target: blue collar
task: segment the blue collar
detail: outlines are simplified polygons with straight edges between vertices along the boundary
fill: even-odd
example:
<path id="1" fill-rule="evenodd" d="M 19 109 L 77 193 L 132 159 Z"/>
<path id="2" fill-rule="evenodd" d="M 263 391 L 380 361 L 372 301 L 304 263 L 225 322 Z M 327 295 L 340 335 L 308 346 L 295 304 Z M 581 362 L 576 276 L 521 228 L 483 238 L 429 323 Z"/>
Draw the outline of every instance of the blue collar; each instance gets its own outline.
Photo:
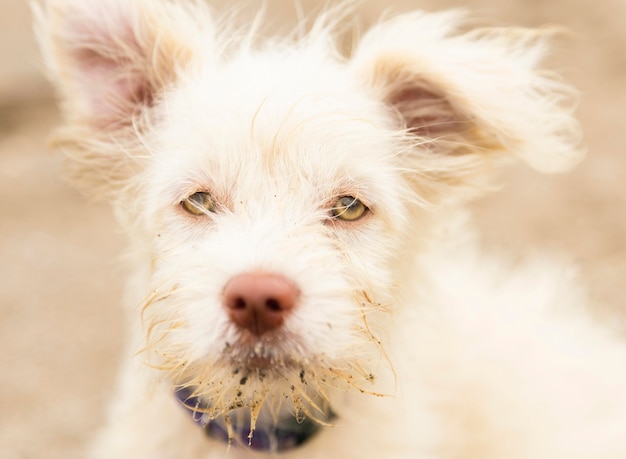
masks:
<path id="1" fill-rule="evenodd" d="M 268 425 L 258 422 L 251 438 L 250 437 L 250 422 L 248 409 L 242 408 L 240 412 L 230 416 L 229 415 L 233 437 L 229 439 L 228 431 L 225 422 L 221 416 L 215 419 L 210 419 L 207 413 L 209 406 L 198 397 L 193 395 L 193 388 L 179 388 L 174 391 L 174 395 L 177 400 L 191 416 L 194 422 L 200 426 L 209 437 L 221 440 L 227 443 L 257 451 L 279 453 L 295 449 L 308 441 L 321 429 L 321 425 L 313 420 L 305 417 L 301 419 L 291 415 L 280 419 L 276 422 Z M 325 421 L 330 421 L 336 416 L 330 410 Z"/>

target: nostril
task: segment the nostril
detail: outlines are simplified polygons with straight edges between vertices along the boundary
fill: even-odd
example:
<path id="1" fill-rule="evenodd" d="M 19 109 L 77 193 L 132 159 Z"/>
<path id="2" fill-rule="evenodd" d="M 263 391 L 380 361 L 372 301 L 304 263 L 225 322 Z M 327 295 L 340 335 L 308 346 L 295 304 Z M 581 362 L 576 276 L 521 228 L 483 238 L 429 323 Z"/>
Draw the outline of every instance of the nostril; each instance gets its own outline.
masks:
<path id="1" fill-rule="evenodd" d="M 236 297 L 230 302 L 229 307 L 230 308 L 236 310 L 242 310 L 246 309 L 246 302 L 244 298 L 240 297 Z"/>
<path id="2" fill-rule="evenodd" d="M 270 311 L 277 312 L 284 310 L 279 301 L 273 298 L 268 298 L 265 304 L 266 308 Z"/>

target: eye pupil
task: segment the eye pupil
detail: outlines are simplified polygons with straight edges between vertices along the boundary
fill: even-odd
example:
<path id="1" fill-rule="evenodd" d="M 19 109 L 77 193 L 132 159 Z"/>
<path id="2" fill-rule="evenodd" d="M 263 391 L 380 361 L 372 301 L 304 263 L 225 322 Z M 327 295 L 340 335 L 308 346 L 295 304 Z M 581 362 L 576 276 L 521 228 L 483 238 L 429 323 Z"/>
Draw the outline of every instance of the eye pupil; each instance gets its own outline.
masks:
<path id="1" fill-rule="evenodd" d="M 332 217 L 345 221 L 355 221 L 362 217 L 367 212 L 368 208 L 359 200 L 351 196 L 342 196 L 335 201 L 331 210 Z"/>
<path id="2" fill-rule="evenodd" d="M 205 192 L 196 192 L 191 195 L 187 198 L 181 203 L 183 208 L 188 212 L 193 215 L 200 215 L 215 211 L 215 204 L 213 200 L 209 194 Z"/>

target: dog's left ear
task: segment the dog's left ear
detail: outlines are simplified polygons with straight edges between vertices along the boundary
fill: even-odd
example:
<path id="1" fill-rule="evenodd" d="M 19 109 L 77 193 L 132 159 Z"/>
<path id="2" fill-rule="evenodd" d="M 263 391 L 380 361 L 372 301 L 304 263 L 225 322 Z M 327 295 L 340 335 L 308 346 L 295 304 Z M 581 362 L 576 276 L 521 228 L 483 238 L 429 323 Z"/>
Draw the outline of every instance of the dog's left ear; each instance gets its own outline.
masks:
<path id="1" fill-rule="evenodd" d="M 364 36 L 352 59 L 352 66 L 358 77 L 376 97 L 384 103 L 398 119 L 413 144 L 422 163 L 411 166 L 461 184 L 476 174 L 478 168 L 489 163 L 488 158 L 503 157 L 494 153 L 509 153 L 520 157 L 534 168 L 544 172 L 556 172 L 566 170 L 582 158 L 579 127 L 572 115 L 577 93 L 553 74 L 539 70 L 538 65 L 546 52 L 545 39 L 547 32 L 508 28 L 467 30 L 462 11 L 431 14 L 417 13 L 401 16 L 376 26 Z"/>

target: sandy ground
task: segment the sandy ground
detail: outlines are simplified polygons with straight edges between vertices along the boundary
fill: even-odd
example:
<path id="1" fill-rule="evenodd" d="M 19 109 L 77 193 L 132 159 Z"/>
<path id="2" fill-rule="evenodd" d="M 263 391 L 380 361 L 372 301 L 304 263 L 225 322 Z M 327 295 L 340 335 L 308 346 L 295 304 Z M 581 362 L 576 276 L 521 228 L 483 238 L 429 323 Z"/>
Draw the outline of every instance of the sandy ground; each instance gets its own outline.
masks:
<path id="1" fill-rule="evenodd" d="M 0 244 L 0 459 L 82 458 L 85 439 L 102 423 L 104 405 L 110 395 L 122 339 L 122 320 L 119 308 L 123 271 L 116 261 L 123 248 L 123 237 L 118 234 L 108 207 L 86 201 L 62 181 L 62 157 L 45 149 L 45 138 L 58 119 L 48 87 L 42 80 L 29 24 L 29 15 L 24 0 L 0 0 Z M 599 317 L 615 317 L 626 324 L 626 291 L 623 287 L 626 272 L 626 126 L 623 108 L 626 104 L 626 5 L 623 0 L 470 0 L 462 2 L 451 0 L 395 1 L 397 9 L 469 6 L 496 23 L 511 23 L 532 26 L 548 23 L 563 23 L 574 32 L 571 40 L 559 43 L 559 52 L 552 60 L 583 92 L 579 115 L 585 128 L 590 157 L 570 175 L 545 177 L 521 167 L 503 174 L 503 190 L 476 204 L 478 223 L 484 230 L 486 247 L 504 249 L 518 255 L 534 250 L 565 253 L 580 266 L 582 278 L 589 286 Z M 360 10 L 366 21 L 376 16 L 389 2 L 365 1 Z M 284 1 L 272 1 L 269 15 L 284 20 L 294 16 Z M 316 2 L 304 1 L 305 7 Z"/>

